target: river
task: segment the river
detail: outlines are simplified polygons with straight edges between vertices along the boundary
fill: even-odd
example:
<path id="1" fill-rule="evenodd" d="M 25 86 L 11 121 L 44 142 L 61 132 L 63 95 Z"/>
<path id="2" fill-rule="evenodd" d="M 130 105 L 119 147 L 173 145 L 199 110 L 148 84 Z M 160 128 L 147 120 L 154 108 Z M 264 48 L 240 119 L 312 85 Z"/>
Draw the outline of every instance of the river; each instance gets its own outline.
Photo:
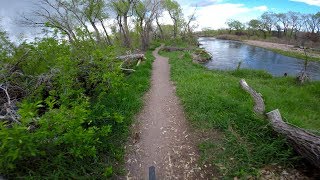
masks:
<path id="1" fill-rule="evenodd" d="M 238 41 L 222 40 L 219 39 L 202 37 L 203 38 L 199 38 L 200 47 L 211 53 L 213 58 L 207 63 L 205 65 L 207 68 L 212 69 L 229 70 L 236 69 L 241 60 L 241 68 L 253 69 L 264 70 L 275 76 L 283 76 L 285 72 L 290 76 L 296 77 L 301 71 L 304 67 L 305 61 L 300 59 L 289 57 L 267 50 L 263 48 L 252 46 Z M 307 73 L 312 80 L 320 80 L 320 62 L 315 62 L 309 61 L 307 68 Z"/>

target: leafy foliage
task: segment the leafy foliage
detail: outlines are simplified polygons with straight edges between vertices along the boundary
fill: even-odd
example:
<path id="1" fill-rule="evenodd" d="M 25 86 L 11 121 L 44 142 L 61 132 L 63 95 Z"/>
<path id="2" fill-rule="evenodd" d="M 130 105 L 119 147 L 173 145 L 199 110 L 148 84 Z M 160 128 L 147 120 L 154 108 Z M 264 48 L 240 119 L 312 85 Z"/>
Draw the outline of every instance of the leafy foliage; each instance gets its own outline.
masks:
<path id="1" fill-rule="evenodd" d="M 90 40 L 81 41 L 71 44 L 63 40 L 57 40 L 53 38 L 45 38 L 35 42 L 22 44 L 13 51 L 12 57 L 8 56 L 8 60 L 1 62 L 2 69 L 8 76 L 1 77 L 1 83 L 6 85 L 9 89 L 16 87 L 18 88 L 8 91 L 12 99 L 17 99 L 17 104 L 20 124 L 12 123 L 7 120 L 0 121 L 0 173 L 9 177 L 45 177 L 52 178 L 67 177 L 71 178 L 88 176 L 100 178 L 104 176 L 110 177 L 119 170 L 112 168 L 114 161 L 120 161 L 124 155 L 123 146 L 133 114 L 140 108 L 140 96 L 148 87 L 151 64 L 147 63 L 141 65 L 142 74 L 136 71 L 142 78 L 138 81 L 133 80 L 133 84 L 128 80 L 136 75 L 125 77 L 120 69 L 119 63 L 115 58 L 114 47 L 95 43 Z M 136 83 L 141 83 L 138 87 Z"/>

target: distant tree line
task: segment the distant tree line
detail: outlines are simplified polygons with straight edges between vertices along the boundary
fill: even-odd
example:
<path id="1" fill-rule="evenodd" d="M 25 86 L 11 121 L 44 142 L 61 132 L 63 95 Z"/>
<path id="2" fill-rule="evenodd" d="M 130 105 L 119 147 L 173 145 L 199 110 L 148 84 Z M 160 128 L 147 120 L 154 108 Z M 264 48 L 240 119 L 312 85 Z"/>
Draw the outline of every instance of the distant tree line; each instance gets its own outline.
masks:
<path id="1" fill-rule="evenodd" d="M 303 36 L 303 38 L 316 42 L 319 40 L 320 32 L 320 12 L 313 14 L 304 14 L 297 12 L 290 11 L 286 13 L 281 13 L 267 12 L 263 13 L 259 18 L 250 20 L 249 22 L 244 23 L 237 20 L 230 19 L 225 23 L 228 27 L 228 33 L 233 33 L 237 35 L 241 35 L 256 36 L 266 38 L 269 36 L 274 36 L 280 38 L 294 38 L 296 41 L 299 37 Z M 208 31 L 210 29 L 204 29 L 204 31 Z"/>

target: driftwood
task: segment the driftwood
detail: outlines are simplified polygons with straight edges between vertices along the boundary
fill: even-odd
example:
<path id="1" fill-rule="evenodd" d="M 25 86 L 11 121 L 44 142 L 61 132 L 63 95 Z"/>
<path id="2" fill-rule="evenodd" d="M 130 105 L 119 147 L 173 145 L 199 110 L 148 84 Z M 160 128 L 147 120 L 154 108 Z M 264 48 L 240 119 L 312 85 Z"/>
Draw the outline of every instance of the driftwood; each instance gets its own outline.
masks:
<path id="1" fill-rule="evenodd" d="M 124 61 L 140 60 L 142 60 L 146 59 L 144 54 L 130 54 L 128 55 L 118 56 L 117 59 Z"/>
<path id="2" fill-rule="evenodd" d="M 299 154 L 320 169 L 320 136 L 318 136 L 300 128 L 290 125 L 284 122 L 281 117 L 280 111 L 277 109 L 266 114 L 274 130 L 278 133 L 284 135 L 292 146 Z M 263 99 L 261 94 L 257 92 L 248 85 L 244 79 L 241 79 L 240 84 L 243 89 L 249 93 L 253 98 L 255 102 L 254 110 L 256 113 L 264 115 L 265 111 L 265 107 Z"/>
<path id="3" fill-rule="evenodd" d="M 267 113 L 268 118 L 271 123 L 274 130 L 279 133 L 284 135 L 298 153 L 308 160 L 313 164 L 319 168 L 320 168 L 320 136 L 315 135 L 304 130 L 296 127 L 291 126 L 287 124 L 283 121 L 279 110 L 277 109 Z"/>
<path id="4" fill-rule="evenodd" d="M 257 114 L 263 115 L 265 112 L 265 106 L 264 101 L 261 94 L 257 92 L 248 85 L 244 79 L 241 79 L 240 82 L 240 84 L 242 88 L 243 89 L 249 93 L 253 98 L 255 103 L 254 110 Z"/>

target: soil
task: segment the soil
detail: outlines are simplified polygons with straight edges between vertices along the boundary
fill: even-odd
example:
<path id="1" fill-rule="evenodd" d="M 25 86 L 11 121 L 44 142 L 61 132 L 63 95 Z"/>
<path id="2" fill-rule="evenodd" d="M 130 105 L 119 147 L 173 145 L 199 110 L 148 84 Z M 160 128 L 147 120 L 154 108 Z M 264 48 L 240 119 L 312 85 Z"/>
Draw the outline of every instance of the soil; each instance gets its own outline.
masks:
<path id="1" fill-rule="evenodd" d="M 210 164 L 204 165 L 199 165 L 199 154 L 193 139 L 197 137 L 190 129 L 179 101 L 175 93 L 175 87 L 170 80 L 170 67 L 168 62 L 168 58 L 163 57 L 157 54 L 161 47 L 156 49 L 153 53 L 156 59 L 153 64 L 153 68 L 151 86 L 150 90 L 146 94 L 144 107 L 136 118 L 136 123 L 134 124 L 132 137 L 127 147 L 126 167 L 127 171 L 126 179 L 149 179 L 149 167 L 155 166 L 156 179 L 211 179 L 217 175 L 213 172 Z"/>

